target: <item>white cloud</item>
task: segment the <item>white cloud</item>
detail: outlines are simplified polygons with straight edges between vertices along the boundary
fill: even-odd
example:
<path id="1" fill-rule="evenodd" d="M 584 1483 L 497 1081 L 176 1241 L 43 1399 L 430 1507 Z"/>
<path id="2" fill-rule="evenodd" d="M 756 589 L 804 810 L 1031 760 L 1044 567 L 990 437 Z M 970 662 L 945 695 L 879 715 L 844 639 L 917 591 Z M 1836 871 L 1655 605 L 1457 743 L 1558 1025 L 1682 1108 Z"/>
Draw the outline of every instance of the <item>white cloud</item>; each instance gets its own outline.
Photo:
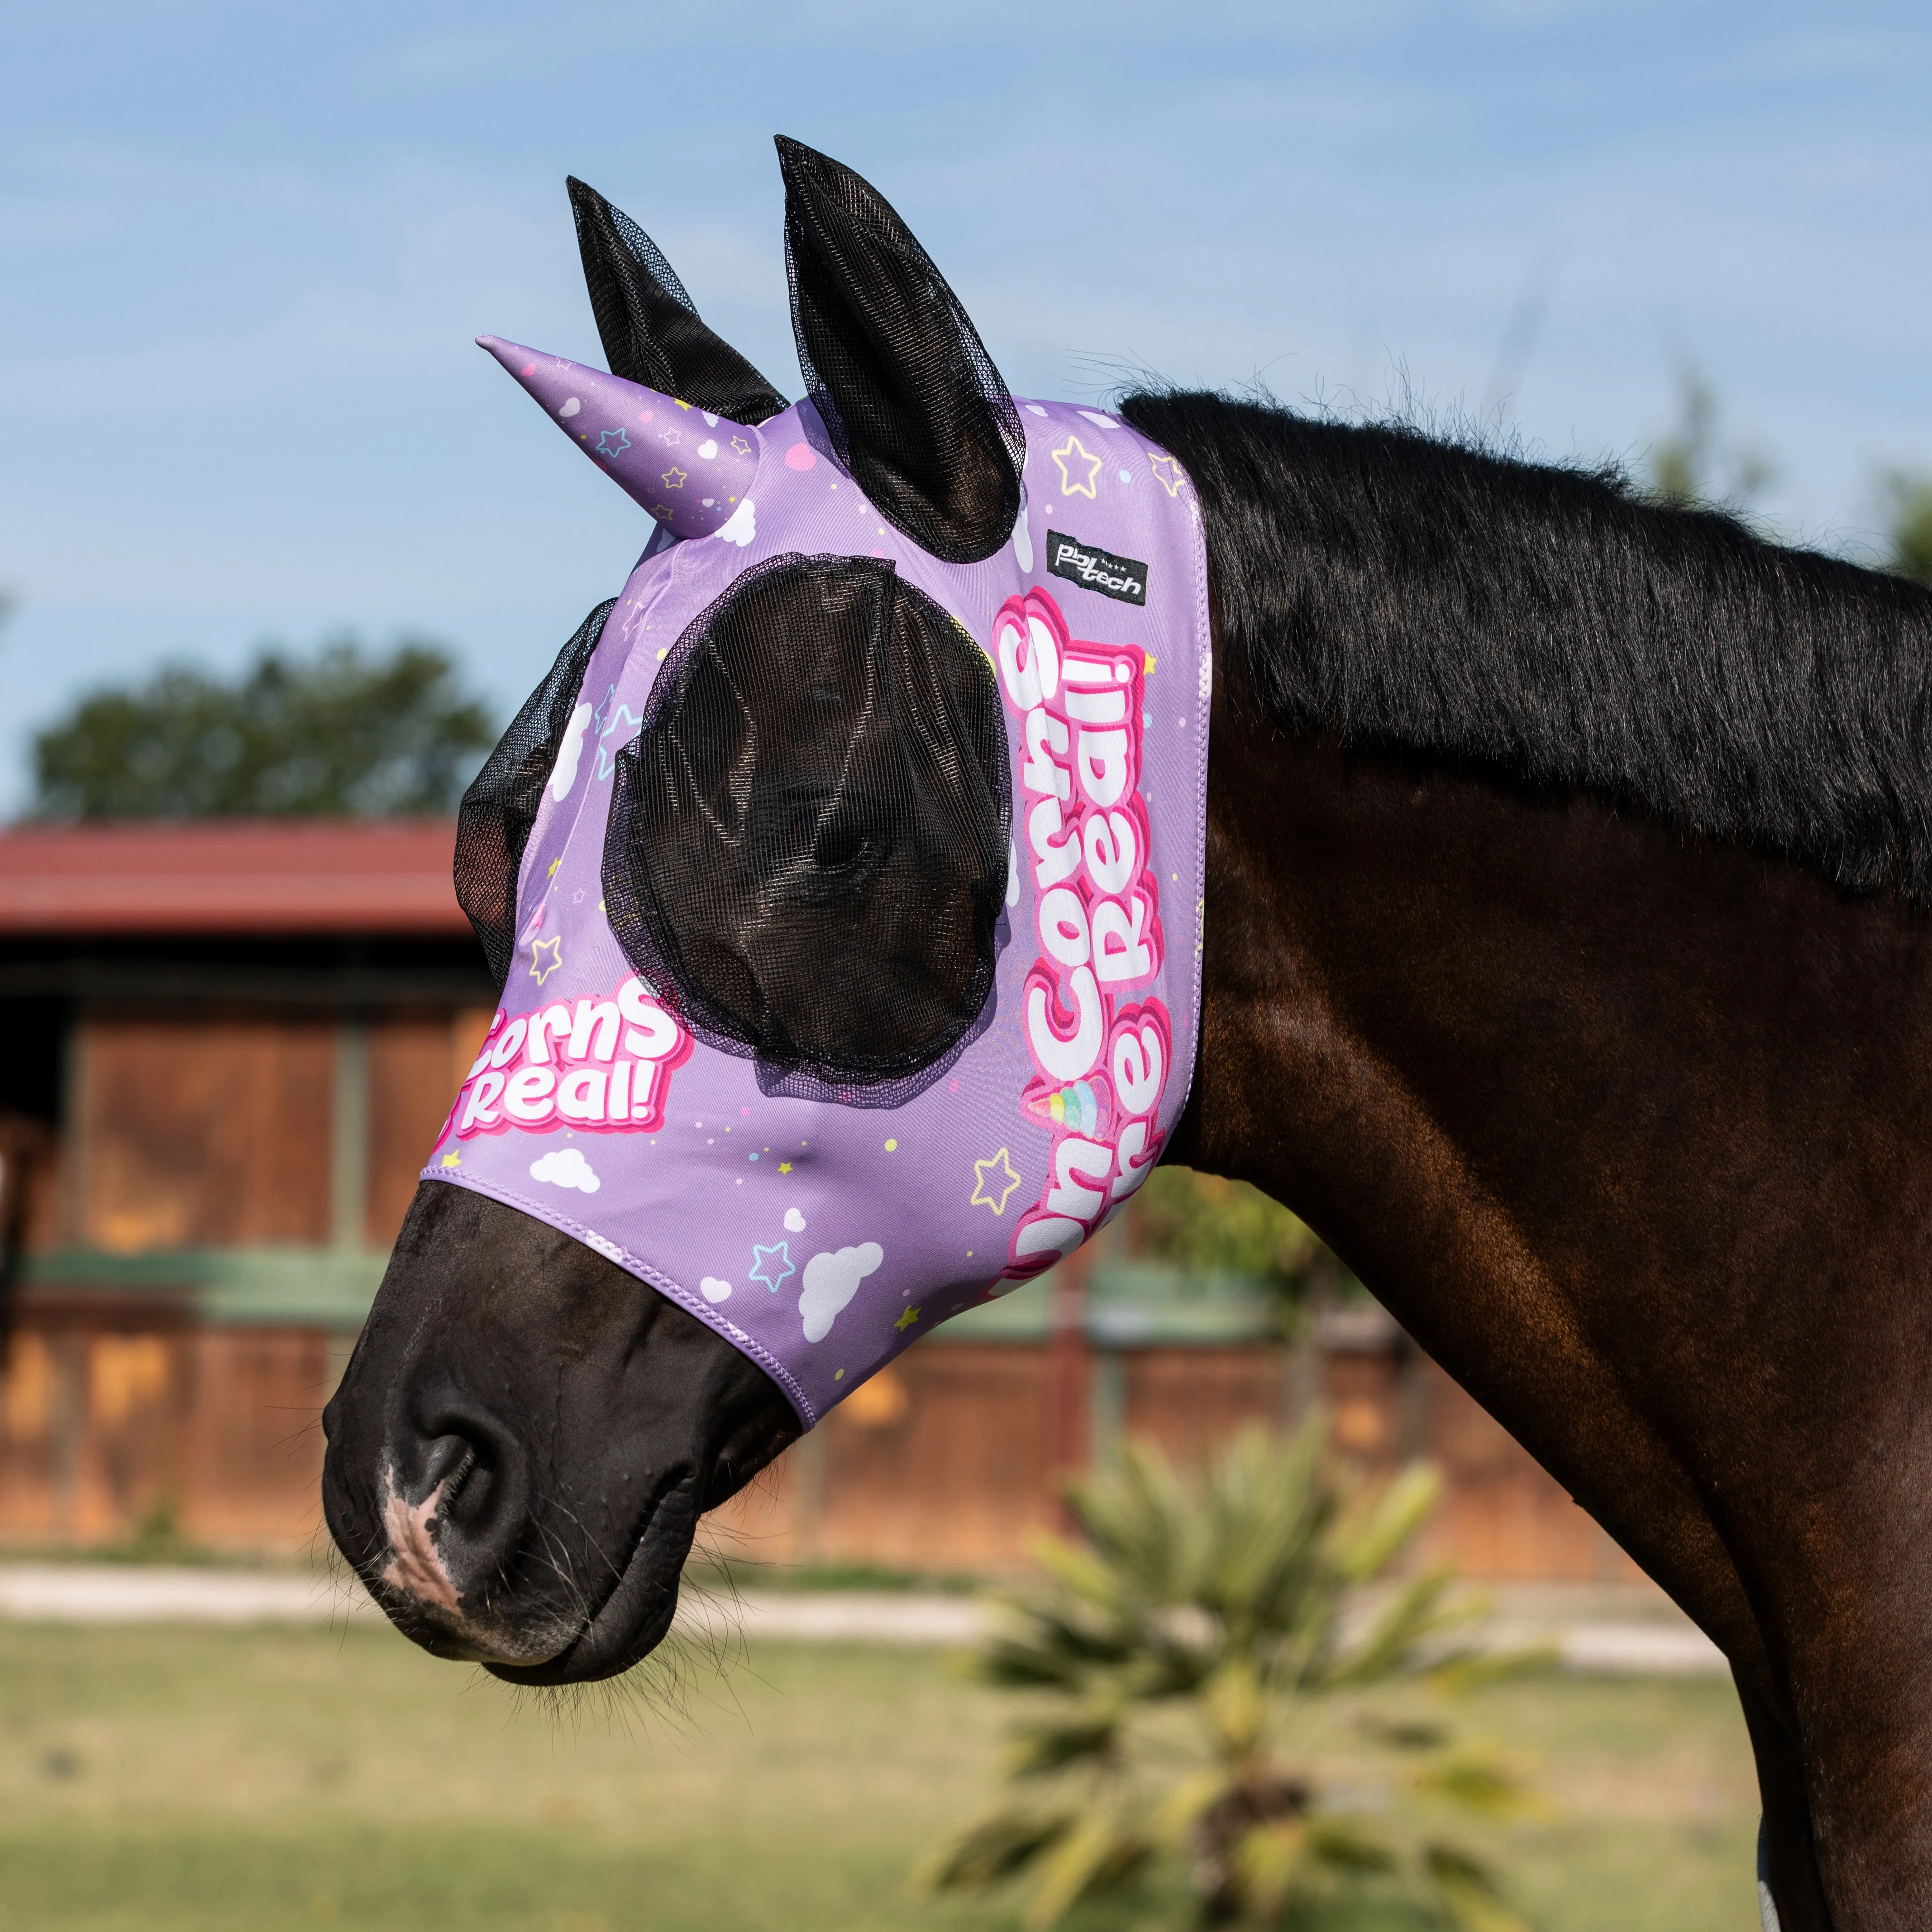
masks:
<path id="1" fill-rule="evenodd" d="M 532 1179 L 590 1194 L 598 1192 L 602 1183 L 580 1148 L 572 1146 L 555 1150 L 543 1155 L 532 1164 L 530 1172 Z"/>
<path id="2" fill-rule="evenodd" d="M 592 714 L 592 706 L 586 702 L 579 704 L 573 712 L 564 735 L 550 782 L 550 788 L 554 801 L 561 803 L 567 796 L 576 778 L 588 725 Z"/>
<path id="3" fill-rule="evenodd" d="M 807 1225 L 805 1217 L 798 1208 L 793 1207 L 787 1210 L 783 1218 L 783 1225 L 788 1232 L 794 1233 L 804 1232 Z"/>
<path id="4" fill-rule="evenodd" d="M 742 548 L 748 545 L 755 538 L 756 531 L 754 503 L 748 496 L 742 500 L 728 520 L 715 533 L 719 538 Z"/>
<path id="5" fill-rule="evenodd" d="M 800 1305 L 806 1341 L 816 1344 L 830 1333 L 836 1317 L 851 1300 L 861 1280 L 878 1270 L 883 1260 L 883 1250 L 874 1242 L 814 1255 L 806 1265 Z"/>

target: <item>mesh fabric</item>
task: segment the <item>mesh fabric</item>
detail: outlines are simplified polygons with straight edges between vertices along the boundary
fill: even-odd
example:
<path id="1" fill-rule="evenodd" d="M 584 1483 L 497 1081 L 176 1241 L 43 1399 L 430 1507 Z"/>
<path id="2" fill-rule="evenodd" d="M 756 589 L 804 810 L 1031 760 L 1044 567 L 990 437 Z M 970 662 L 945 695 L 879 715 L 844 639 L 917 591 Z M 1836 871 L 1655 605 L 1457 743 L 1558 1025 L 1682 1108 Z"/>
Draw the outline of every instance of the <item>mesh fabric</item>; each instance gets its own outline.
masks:
<path id="1" fill-rule="evenodd" d="M 686 629 L 656 677 L 638 738 L 619 755 L 602 872 L 608 917 L 626 957 L 701 1040 L 760 1063 L 762 1077 L 797 1076 L 834 1090 L 916 1088 L 966 1036 L 988 1000 L 1006 888 L 1011 806 L 1007 742 L 995 677 L 986 658 L 946 611 L 880 560 L 785 554 L 751 569 Z"/>
<path id="2" fill-rule="evenodd" d="M 1025 440 L 1011 396 L 959 301 L 894 209 L 861 176 L 814 150 L 781 137 L 778 144 L 787 189 L 786 250 L 798 352 L 806 382 L 839 457 L 873 503 L 902 530 L 941 560 L 964 564 L 988 558 L 1010 536 L 1018 513 Z"/>
<path id="3" fill-rule="evenodd" d="M 514 946 L 518 887 L 520 864 L 545 785 L 549 782 L 592 652 L 616 599 L 597 605 L 563 647 L 550 673 L 526 700 L 464 795 L 459 808 L 454 862 L 455 893 L 484 951 L 492 974 L 500 986 L 507 979 Z"/>
<path id="4" fill-rule="evenodd" d="M 700 321 L 694 303 L 662 252 L 635 222 L 580 180 L 566 180 L 594 316 L 611 373 L 742 424 L 757 424 L 784 409 L 787 402 L 754 368 Z"/>

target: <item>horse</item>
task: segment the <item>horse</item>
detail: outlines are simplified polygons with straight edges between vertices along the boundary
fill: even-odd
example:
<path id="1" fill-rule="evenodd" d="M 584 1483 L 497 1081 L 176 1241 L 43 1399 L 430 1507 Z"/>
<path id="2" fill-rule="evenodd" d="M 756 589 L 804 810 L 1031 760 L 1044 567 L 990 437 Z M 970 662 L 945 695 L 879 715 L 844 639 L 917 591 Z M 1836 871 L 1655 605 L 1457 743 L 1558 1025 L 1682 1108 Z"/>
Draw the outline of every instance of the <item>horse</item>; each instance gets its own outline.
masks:
<path id="1" fill-rule="evenodd" d="M 1251 398 L 1145 387 L 1120 399 L 1118 412 L 1184 466 L 1204 524 L 1214 648 L 1198 1072 L 1162 1158 L 1253 1184 L 1305 1220 L 1437 1361 L 1503 1424 L 1724 1651 L 1737 1684 L 1761 1785 L 1760 1904 L 1784 1932 L 1877 1932 L 1932 1922 L 1932 591 L 1832 556 L 1772 544 L 1718 510 L 1660 506 L 1613 472 L 1548 466 L 1402 424 L 1344 424 Z M 424 1181 L 326 1422 L 325 1506 L 334 1539 L 399 1626 L 423 1646 L 524 1684 L 580 1683 L 626 1670 L 666 1634 L 698 1519 L 738 1491 L 800 1433 L 798 1414 L 754 1360 L 590 1246 L 496 1201 Z M 946 429 L 957 354 L 881 352 L 854 302 L 835 405 L 869 382 L 929 451 L 953 450 L 952 503 L 985 497 Z M 630 327 L 680 393 L 743 401 L 748 368 L 663 292 L 668 266 L 631 241 Z"/>

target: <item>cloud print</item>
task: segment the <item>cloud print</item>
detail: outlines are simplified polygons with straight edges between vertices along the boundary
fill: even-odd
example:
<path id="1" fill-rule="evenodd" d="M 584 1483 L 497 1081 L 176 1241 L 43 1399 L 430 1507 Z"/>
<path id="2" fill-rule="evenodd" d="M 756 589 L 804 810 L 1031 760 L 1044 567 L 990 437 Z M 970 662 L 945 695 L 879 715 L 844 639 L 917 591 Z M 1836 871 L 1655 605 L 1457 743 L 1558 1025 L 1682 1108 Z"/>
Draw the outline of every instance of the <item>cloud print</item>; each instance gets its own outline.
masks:
<path id="1" fill-rule="evenodd" d="M 747 546 L 754 539 L 756 531 L 754 504 L 749 496 L 742 499 L 732 515 L 716 533 L 721 539 L 742 548 Z"/>
<path id="2" fill-rule="evenodd" d="M 560 803 L 566 797 L 574 782 L 578 772 L 586 730 L 592 714 L 592 707 L 589 703 L 580 703 L 573 712 L 560 746 L 550 786 L 552 799 Z"/>
<path id="3" fill-rule="evenodd" d="M 836 1316 L 850 1302 L 861 1280 L 879 1268 L 883 1259 L 883 1248 L 874 1242 L 814 1255 L 806 1265 L 799 1309 L 803 1318 L 805 1340 L 815 1344 L 830 1334 Z"/>
<path id="4" fill-rule="evenodd" d="M 532 1179 L 592 1194 L 598 1191 L 602 1183 L 580 1148 L 568 1147 L 544 1154 L 531 1165 L 530 1172 Z"/>

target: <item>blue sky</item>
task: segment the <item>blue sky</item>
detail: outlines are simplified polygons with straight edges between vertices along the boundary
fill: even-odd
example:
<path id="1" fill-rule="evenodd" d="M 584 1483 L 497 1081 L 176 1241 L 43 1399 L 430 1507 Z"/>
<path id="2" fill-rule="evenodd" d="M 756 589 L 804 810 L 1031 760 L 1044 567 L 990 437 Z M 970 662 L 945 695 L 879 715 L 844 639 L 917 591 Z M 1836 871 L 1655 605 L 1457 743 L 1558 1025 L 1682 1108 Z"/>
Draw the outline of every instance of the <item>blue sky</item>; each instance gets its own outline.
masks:
<path id="1" fill-rule="evenodd" d="M 1673 370 L 1690 356 L 1718 386 L 1728 428 L 1778 466 L 1764 508 L 1784 535 L 1849 548 L 1876 541 L 1876 468 L 1932 460 L 1932 32 L 1922 7 L 1562 4 L 1295 5 L 725 5 L 64 4 L 0 11 L 0 574 L 21 602 L 0 638 L 0 812 L 23 802 L 30 731 L 86 688 L 182 657 L 229 666 L 266 637 L 304 646 L 346 626 L 380 642 L 406 630 L 446 640 L 500 708 L 518 702 L 589 607 L 616 589 L 642 539 L 641 512 L 569 452 L 471 338 L 485 331 L 600 362 L 561 183 L 574 170 L 634 215 L 665 249 L 706 316 L 790 394 L 799 386 L 786 308 L 773 132 L 791 134 L 856 166 L 894 201 L 954 284 L 1016 390 L 1089 401 L 1141 368 L 1182 382 L 1268 384 L 1285 401 L 1352 412 L 1408 393 L 1438 412 L 1490 410 L 1534 452 L 1635 462 L 1673 416 Z"/>

